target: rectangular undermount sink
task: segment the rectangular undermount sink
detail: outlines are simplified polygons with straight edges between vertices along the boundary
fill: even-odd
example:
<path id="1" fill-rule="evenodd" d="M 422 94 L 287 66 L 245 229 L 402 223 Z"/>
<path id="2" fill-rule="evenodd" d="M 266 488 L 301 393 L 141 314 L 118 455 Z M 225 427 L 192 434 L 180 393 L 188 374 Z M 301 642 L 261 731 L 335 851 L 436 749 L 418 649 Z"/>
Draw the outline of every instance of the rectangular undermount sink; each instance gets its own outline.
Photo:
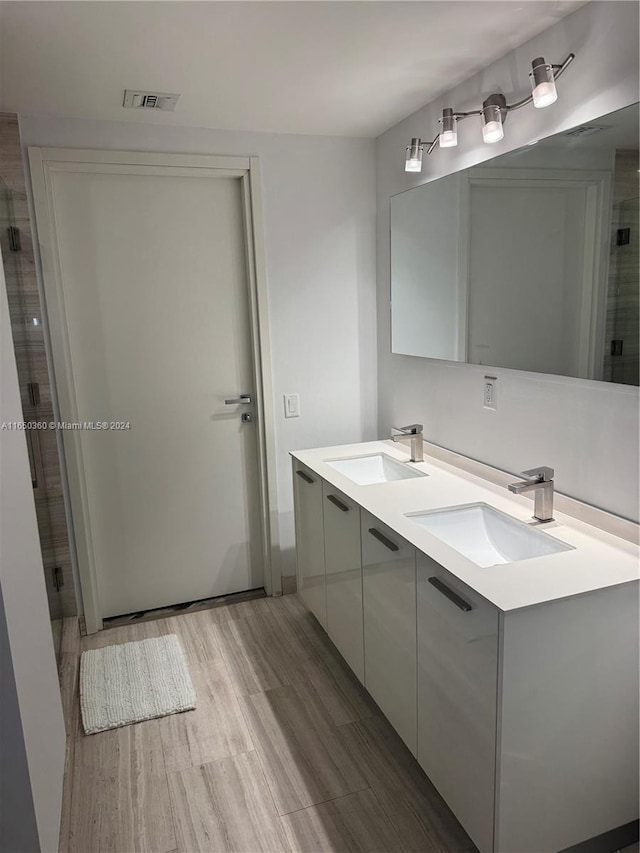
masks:
<path id="1" fill-rule="evenodd" d="M 476 503 L 450 508 L 406 515 L 413 521 L 426 529 L 433 535 L 481 567 L 495 566 L 575 549 L 572 546 L 560 541 L 540 530 L 516 519 L 484 503 Z"/>
<path id="2" fill-rule="evenodd" d="M 327 465 L 346 476 L 358 485 L 367 485 L 429 476 L 428 474 L 411 467 L 405 462 L 399 461 L 383 453 L 332 460 L 325 460 Z"/>

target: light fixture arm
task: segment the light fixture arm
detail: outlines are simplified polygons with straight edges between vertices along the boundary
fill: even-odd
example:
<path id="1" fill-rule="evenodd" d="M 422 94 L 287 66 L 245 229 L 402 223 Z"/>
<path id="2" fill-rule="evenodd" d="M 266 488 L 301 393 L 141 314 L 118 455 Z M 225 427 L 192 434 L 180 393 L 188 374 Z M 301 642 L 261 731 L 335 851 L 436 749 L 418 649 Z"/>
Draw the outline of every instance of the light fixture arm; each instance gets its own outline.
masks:
<path id="1" fill-rule="evenodd" d="M 570 53 L 562 64 L 552 64 L 551 67 L 553 71 L 553 78 L 555 82 L 559 77 L 575 58 L 575 53 Z M 512 104 L 506 106 L 507 112 L 514 111 L 533 102 L 533 96 L 532 94 Z"/>
<path id="2" fill-rule="evenodd" d="M 428 145 L 426 152 L 427 154 L 431 154 L 434 149 L 438 143 L 439 137 L 439 133 Z"/>
<path id="3" fill-rule="evenodd" d="M 442 115 L 458 121 L 473 116 L 477 116 L 485 118 L 488 108 L 493 108 L 496 121 L 503 124 L 509 112 L 514 111 L 534 102 L 534 93 L 522 99 L 511 104 L 507 104 L 505 97 L 500 93 L 493 93 L 483 101 L 482 108 L 477 110 L 461 111 L 454 110 L 447 108 Z M 533 70 L 531 76 L 541 73 L 541 69 L 545 67 L 552 76 L 553 81 L 557 80 L 575 58 L 575 53 L 569 53 L 563 62 L 559 64 L 544 65 L 544 60 L 540 57 L 532 62 Z M 440 133 L 430 143 L 422 143 L 426 149 L 426 154 L 431 154 L 438 144 Z M 543 105 L 536 102 L 536 106 Z M 451 144 L 456 145 L 455 141 Z"/>

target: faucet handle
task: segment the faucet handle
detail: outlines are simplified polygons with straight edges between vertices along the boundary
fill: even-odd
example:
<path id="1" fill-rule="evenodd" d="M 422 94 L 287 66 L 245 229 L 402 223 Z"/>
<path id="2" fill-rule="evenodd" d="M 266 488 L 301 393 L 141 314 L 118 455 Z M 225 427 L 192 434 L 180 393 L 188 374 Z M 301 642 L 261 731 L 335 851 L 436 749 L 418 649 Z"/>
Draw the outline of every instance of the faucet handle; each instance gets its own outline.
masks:
<path id="1" fill-rule="evenodd" d="M 533 482 L 548 482 L 554 479 L 554 469 L 547 466 L 542 466 L 540 467 L 521 472 L 522 477 Z"/>
<path id="2" fill-rule="evenodd" d="M 423 433 L 423 425 L 418 423 L 400 427 L 391 427 L 395 430 L 400 433 L 408 435 L 417 435 Z"/>

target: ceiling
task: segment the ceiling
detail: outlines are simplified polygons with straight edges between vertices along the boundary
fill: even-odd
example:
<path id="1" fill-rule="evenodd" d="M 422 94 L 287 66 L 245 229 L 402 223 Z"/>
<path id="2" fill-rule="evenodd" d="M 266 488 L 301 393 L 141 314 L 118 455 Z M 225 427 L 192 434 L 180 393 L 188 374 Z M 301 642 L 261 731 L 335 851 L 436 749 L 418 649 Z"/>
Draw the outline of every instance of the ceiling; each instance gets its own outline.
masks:
<path id="1" fill-rule="evenodd" d="M 0 2 L 0 111 L 208 127 L 223 129 L 373 137 L 581 6 L 585 0 L 537 0 L 424 2 L 420 0 L 289 2 L 237 0 L 230 2 L 55 2 Z M 175 113 L 122 109 L 124 88 L 182 93 Z"/>

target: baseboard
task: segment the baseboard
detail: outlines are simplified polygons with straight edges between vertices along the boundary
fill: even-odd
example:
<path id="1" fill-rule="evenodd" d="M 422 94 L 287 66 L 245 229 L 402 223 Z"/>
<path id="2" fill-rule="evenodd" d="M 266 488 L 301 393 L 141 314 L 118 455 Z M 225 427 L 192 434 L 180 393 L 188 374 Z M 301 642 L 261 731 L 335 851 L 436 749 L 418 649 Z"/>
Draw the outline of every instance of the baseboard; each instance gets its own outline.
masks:
<path id="1" fill-rule="evenodd" d="M 615 853 L 622 850 L 638 841 L 640 837 L 640 821 L 636 820 L 583 842 L 565 849 L 560 853 Z"/>

